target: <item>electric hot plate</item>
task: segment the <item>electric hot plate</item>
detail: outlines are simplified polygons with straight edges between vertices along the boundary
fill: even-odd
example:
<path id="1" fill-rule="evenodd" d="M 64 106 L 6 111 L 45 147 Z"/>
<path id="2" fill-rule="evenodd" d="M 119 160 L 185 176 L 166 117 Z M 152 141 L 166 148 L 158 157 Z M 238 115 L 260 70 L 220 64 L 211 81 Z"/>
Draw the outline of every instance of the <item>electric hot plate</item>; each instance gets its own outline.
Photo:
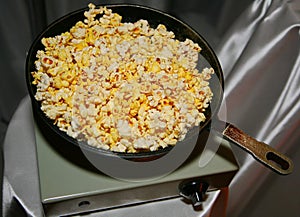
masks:
<path id="1" fill-rule="evenodd" d="M 166 176 L 148 181 L 133 182 L 129 181 L 123 181 L 106 175 L 93 167 L 87 160 L 83 159 L 81 165 L 72 161 L 71 157 L 72 153 L 61 153 L 50 143 L 56 141 L 51 141 L 45 138 L 40 129 L 35 124 L 35 130 L 40 188 L 42 203 L 46 216 L 57 216 L 72 215 L 90 212 L 102 212 L 108 209 L 116 209 L 126 206 L 130 206 L 153 201 L 164 200 L 183 196 L 186 198 L 191 199 L 194 205 L 200 202 L 197 194 L 191 193 L 189 188 L 199 188 L 199 184 L 208 191 L 214 191 L 228 186 L 234 176 L 239 168 L 235 158 L 232 152 L 230 143 L 217 135 L 213 135 L 216 142 L 220 144 L 216 153 L 211 153 L 212 158 L 205 164 L 201 166 L 201 159 L 212 151 L 208 148 L 204 150 L 194 150 L 190 157 L 178 168 Z M 201 195 L 205 194 L 205 192 L 200 192 Z M 188 186 L 187 190 L 182 188 Z M 81 156 L 72 156 L 74 158 Z"/>

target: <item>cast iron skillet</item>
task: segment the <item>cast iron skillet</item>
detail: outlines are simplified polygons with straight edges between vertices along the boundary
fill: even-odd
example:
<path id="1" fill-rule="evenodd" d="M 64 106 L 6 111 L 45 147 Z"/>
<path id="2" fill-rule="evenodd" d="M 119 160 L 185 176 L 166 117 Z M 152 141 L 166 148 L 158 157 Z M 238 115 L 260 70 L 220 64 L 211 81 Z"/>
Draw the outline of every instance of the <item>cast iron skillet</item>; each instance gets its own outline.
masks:
<path id="1" fill-rule="evenodd" d="M 146 19 L 153 29 L 159 24 L 163 24 L 167 27 L 168 31 L 173 31 L 178 40 L 183 41 L 188 38 L 199 44 L 202 49 L 199 68 L 201 69 L 206 66 L 213 67 L 215 72 L 210 82 L 210 86 L 214 95 L 209 108 L 205 111 L 206 121 L 202 123 L 199 130 L 200 134 L 204 130 L 211 130 L 210 127 L 211 120 L 217 121 L 226 128 L 215 129 L 221 131 L 224 137 L 230 140 L 244 149 L 254 156 L 258 160 L 275 171 L 280 174 L 288 174 L 292 172 L 293 168 L 292 162 L 289 158 L 275 150 L 271 147 L 263 143 L 257 141 L 229 123 L 225 123 L 217 119 L 217 114 L 221 104 L 223 96 L 223 89 L 224 83 L 222 70 L 216 55 L 205 39 L 186 24 L 172 16 L 160 11 L 147 7 L 135 5 L 121 4 L 123 5 L 105 5 L 122 16 L 122 22 L 134 22 L 140 19 Z M 38 50 L 43 50 L 44 48 L 41 42 L 42 38 L 55 36 L 67 31 L 79 21 L 83 21 L 85 17 L 83 14 L 88 8 L 85 8 L 71 13 L 57 20 L 47 27 L 34 41 L 28 53 L 26 63 L 26 80 L 33 107 L 33 111 L 36 118 L 40 119 L 39 123 L 49 130 L 55 133 L 59 137 L 71 144 L 78 146 L 78 141 L 70 137 L 65 133 L 61 131 L 53 123 L 43 112 L 40 108 L 41 104 L 34 97 L 37 88 L 32 83 L 33 79 L 31 75 L 31 71 L 35 71 L 35 67 L 34 63 L 36 59 L 36 54 Z M 121 157 L 127 159 L 140 161 L 152 159 L 162 156 L 170 151 L 173 147 L 169 147 L 156 151 L 150 152 L 128 153 L 121 153 L 108 151 L 90 146 L 81 142 L 80 147 L 97 154 L 102 155 L 108 155 Z"/>

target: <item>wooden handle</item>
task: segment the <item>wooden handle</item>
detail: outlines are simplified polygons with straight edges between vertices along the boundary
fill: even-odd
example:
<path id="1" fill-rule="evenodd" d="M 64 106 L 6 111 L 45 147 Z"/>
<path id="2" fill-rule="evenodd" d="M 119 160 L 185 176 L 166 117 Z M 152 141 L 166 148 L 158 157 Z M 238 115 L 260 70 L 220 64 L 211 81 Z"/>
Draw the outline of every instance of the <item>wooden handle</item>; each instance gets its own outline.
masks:
<path id="1" fill-rule="evenodd" d="M 279 152 L 273 148 L 262 142 L 260 142 L 248 135 L 241 130 L 231 124 L 227 124 L 225 130 L 223 131 L 223 135 L 233 142 L 241 147 L 251 154 L 258 160 L 281 175 L 285 175 L 290 174 L 293 170 L 293 164 L 291 160 L 286 156 Z"/>

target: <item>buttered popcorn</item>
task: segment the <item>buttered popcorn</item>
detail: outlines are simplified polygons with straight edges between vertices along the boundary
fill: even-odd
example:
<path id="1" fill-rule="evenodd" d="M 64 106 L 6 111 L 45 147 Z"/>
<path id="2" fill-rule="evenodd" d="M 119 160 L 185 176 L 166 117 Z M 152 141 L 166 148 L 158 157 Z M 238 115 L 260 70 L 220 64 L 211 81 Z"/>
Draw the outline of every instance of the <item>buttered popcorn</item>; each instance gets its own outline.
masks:
<path id="1" fill-rule="evenodd" d="M 149 150 L 153 151 L 175 144 L 179 141 L 183 140 L 189 129 L 205 121 L 204 111 L 208 106 L 212 98 L 212 94 L 208 81 L 214 72 L 212 68 L 205 68 L 200 74 L 196 68 L 199 53 L 202 49 L 191 40 L 177 41 L 173 32 L 168 31 L 164 25 L 160 24 L 155 29 L 150 27 L 146 20 L 140 20 L 134 23 L 122 23 L 122 17 L 106 7 L 96 8 L 93 4 L 89 4 L 89 10 L 84 13 L 86 20 L 77 22 L 69 31 L 53 37 L 41 39 L 45 49 L 37 52 L 36 71 L 32 72 L 33 82 L 37 87 L 35 98 L 41 102 L 41 108 L 50 119 L 63 131 L 72 137 L 96 147 L 119 152 L 137 152 L 141 150 Z M 98 14 L 102 15 L 100 19 L 95 19 Z"/>

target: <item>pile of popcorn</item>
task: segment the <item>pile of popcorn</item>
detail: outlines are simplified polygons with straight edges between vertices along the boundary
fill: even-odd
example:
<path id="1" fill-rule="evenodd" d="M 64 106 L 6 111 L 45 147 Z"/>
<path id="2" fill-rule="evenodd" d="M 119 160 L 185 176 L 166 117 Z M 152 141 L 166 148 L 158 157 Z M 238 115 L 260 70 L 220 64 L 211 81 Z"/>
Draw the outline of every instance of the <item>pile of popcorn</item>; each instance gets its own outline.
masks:
<path id="1" fill-rule="evenodd" d="M 214 72 L 212 68 L 206 68 L 200 73 L 196 68 L 201 48 L 191 40 L 177 41 L 173 32 L 168 31 L 164 25 L 160 24 L 155 28 L 151 28 L 146 20 L 139 20 L 134 23 L 122 23 L 122 17 L 110 9 L 103 7 L 96 8 L 93 4 L 89 4 L 89 10 L 84 13 L 86 20 L 77 22 L 69 31 L 56 36 L 42 39 L 45 50 L 37 51 L 36 70 L 32 74 L 34 79 L 33 84 L 37 86 L 36 99 L 41 102 L 41 109 L 60 129 L 72 137 L 96 147 L 117 152 L 126 152 L 153 151 L 173 145 L 184 139 L 187 131 L 205 121 L 204 110 L 208 107 L 213 95 L 208 82 Z M 97 15 L 102 17 L 96 19 Z"/>

